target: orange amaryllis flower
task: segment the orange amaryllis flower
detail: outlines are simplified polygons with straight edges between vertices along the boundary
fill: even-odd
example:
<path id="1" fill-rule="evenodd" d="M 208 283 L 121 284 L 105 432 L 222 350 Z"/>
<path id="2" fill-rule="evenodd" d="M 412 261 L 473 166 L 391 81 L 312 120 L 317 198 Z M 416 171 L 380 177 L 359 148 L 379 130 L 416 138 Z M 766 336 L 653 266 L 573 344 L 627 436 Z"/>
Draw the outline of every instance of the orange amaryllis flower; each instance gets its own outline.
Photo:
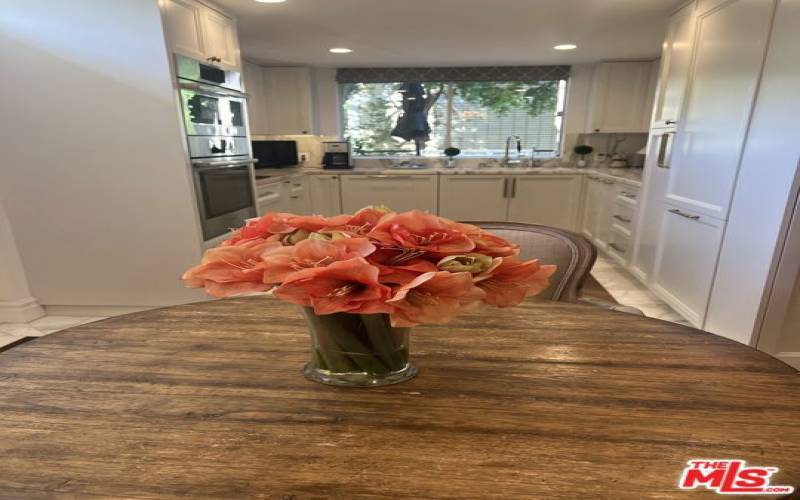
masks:
<path id="1" fill-rule="evenodd" d="M 261 239 L 251 239 L 237 245 L 223 246 L 211 249 L 205 252 L 200 264 L 186 271 L 182 277 L 186 285 L 193 288 L 204 288 L 208 294 L 217 297 L 225 297 L 267 291 L 274 285 L 263 283 L 263 262 L 260 257 L 264 252 L 281 243 L 268 241 Z"/>
<path id="2" fill-rule="evenodd" d="M 395 214 L 389 214 L 382 218 L 368 236 L 389 247 L 400 247 L 421 252 L 429 252 L 446 254 L 451 253 L 468 253 L 476 246 L 468 236 L 455 228 L 446 220 L 418 210 Z"/>
<path id="3" fill-rule="evenodd" d="M 353 234 L 364 235 L 370 232 L 384 216 L 392 212 L 389 208 L 381 205 L 365 207 L 358 211 L 350 219 L 343 227 L 344 230 Z"/>
<path id="4" fill-rule="evenodd" d="M 308 307 L 313 307 L 316 314 L 322 315 L 342 312 L 367 314 L 390 313 L 395 308 L 385 302 L 391 295 L 390 288 L 378 282 L 378 269 L 360 257 L 348 260 L 335 262 L 327 266 L 305 269 L 292 274 L 273 292 L 275 296 L 292 303 Z"/>
<path id="5" fill-rule="evenodd" d="M 422 274 L 410 282 L 398 288 L 394 296 L 386 302 L 395 306 L 396 310 L 391 316 L 391 325 L 398 327 L 405 327 L 414 326 L 421 323 L 445 323 L 449 321 L 465 308 L 477 305 L 484 297 L 484 291 L 474 286 L 472 274 L 467 272 L 453 273 L 441 271 Z"/>
<path id="6" fill-rule="evenodd" d="M 421 257 L 426 254 L 420 251 L 397 248 L 380 247 L 366 259 L 380 269 L 379 282 L 394 285 L 403 285 L 411 281 L 420 275 L 429 272 L 434 272 L 438 270 L 435 264 Z"/>
<path id="7" fill-rule="evenodd" d="M 320 215 L 301 216 L 297 215 L 291 215 L 287 220 L 288 224 L 296 228 L 311 232 L 315 232 L 324 229 L 335 229 L 339 228 L 348 222 L 352 216 L 346 214 L 332 217 L 324 217 Z"/>
<path id="8" fill-rule="evenodd" d="M 255 239 L 263 239 L 268 238 L 274 235 L 281 235 L 294 232 L 297 228 L 292 226 L 288 223 L 288 219 L 293 214 L 284 213 L 270 212 L 261 217 L 247 220 L 244 226 L 233 232 L 231 238 L 222 242 L 221 246 L 226 246 L 237 245 Z"/>
<path id="9" fill-rule="evenodd" d="M 263 254 L 264 266 L 263 279 L 265 283 L 281 283 L 294 273 L 303 269 L 327 266 L 335 262 L 346 260 L 357 257 L 365 257 L 375 251 L 375 246 L 365 238 L 348 238 L 331 241 L 311 238 L 302 241 L 293 246 L 285 246 L 274 249 L 269 249 Z"/>
<path id="10" fill-rule="evenodd" d="M 452 223 L 454 228 L 466 234 L 475 244 L 474 253 L 486 255 L 493 257 L 498 257 L 513 256 L 519 254 L 519 246 L 491 233 L 471 224 L 457 223 Z"/>
<path id="11" fill-rule="evenodd" d="M 549 278 L 556 270 L 556 265 L 540 265 L 538 260 L 523 262 L 514 256 L 497 258 L 500 262 L 492 266 L 488 271 L 475 277 L 475 284 L 487 293 L 484 302 L 500 307 L 508 307 L 518 305 L 528 296 L 536 295 L 545 289 L 550 285 Z"/>

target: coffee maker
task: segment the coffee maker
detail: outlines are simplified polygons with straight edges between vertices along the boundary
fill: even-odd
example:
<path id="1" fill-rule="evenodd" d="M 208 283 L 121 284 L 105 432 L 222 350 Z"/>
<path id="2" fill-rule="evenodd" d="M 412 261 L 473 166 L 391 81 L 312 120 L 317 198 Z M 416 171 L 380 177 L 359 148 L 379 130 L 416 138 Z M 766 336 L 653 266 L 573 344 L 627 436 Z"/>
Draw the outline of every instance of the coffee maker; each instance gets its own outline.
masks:
<path id="1" fill-rule="evenodd" d="M 323 169 L 350 169 L 353 167 L 350 163 L 350 147 L 348 142 L 342 141 L 338 141 L 334 142 L 323 142 Z"/>

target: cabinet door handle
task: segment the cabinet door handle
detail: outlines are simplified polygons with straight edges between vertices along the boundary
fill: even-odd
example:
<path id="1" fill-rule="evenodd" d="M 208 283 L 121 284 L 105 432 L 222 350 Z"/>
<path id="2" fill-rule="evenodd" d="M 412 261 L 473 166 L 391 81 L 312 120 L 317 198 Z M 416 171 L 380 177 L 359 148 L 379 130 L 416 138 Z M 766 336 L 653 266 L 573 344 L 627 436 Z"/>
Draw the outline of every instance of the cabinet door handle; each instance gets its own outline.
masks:
<path id="1" fill-rule="evenodd" d="M 517 178 L 515 177 L 513 178 L 512 179 L 511 193 L 510 197 L 512 198 L 515 198 L 516 194 Z"/>
<path id="2" fill-rule="evenodd" d="M 614 215 L 613 218 L 625 223 L 630 223 L 631 221 L 631 219 L 618 215 Z"/>
<path id="3" fill-rule="evenodd" d="M 701 217 L 698 215 L 693 215 L 685 213 L 678 209 L 669 209 L 668 211 L 671 213 L 675 214 L 688 219 L 698 221 Z"/>
<path id="4" fill-rule="evenodd" d="M 298 196 L 290 196 L 291 199 L 297 199 L 300 197 Z"/>
<path id="5" fill-rule="evenodd" d="M 677 121 L 673 120 L 666 120 L 665 123 L 665 125 L 672 125 L 677 124 Z"/>
<path id="6" fill-rule="evenodd" d="M 608 243 L 608 246 L 614 250 L 621 253 L 625 253 L 627 251 L 614 243 Z"/>
<path id="7" fill-rule="evenodd" d="M 660 135 L 658 153 L 656 163 L 658 167 L 667 169 L 670 168 L 671 152 L 671 147 L 673 132 L 667 132 Z"/>
<path id="8" fill-rule="evenodd" d="M 503 181 L 503 198 L 508 198 L 508 190 L 509 178 L 504 178 Z"/>

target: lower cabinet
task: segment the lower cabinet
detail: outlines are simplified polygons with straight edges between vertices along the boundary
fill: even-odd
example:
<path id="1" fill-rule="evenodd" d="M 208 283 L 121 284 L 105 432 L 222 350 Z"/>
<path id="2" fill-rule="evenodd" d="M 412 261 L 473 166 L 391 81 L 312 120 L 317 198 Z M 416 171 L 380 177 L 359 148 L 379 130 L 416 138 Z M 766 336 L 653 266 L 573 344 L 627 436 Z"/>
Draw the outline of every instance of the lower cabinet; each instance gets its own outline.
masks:
<path id="1" fill-rule="evenodd" d="M 576 175 L 530 175 L 510 177 L 508 214 L 507 221 L 538 224 L 571 230 L 576 230 L 579 212 L 581 188 L 581 177 Z"/>
<path id="2" fill-rule="evenodd" d="M 257 212 L 260 217 L 268 212 L 284 212 L 288 209 L 286 200 L 285 191 L 283 185 L 283 181 L 279 180 L 273 182 L 257 184 L 256 189 L 257 197 L 256 202 Z"/>
<path id="3" fill-rule="evenodd" d="M 675 309 L 684 316 L 696 327 L 702 327 L 709 299 L 725 224 L 723 221 L 681 208 L 665 204 L 662 215 L 662 228 L 657 251 L 653 281 L 653 290 Z"/>
<path id="4" fill-rule="evenodd" d="M 284 181 L 284 190 L 287 200 L 287 211 L 294 214 L 306 215 L 311 213 L 310 206 L 310 202 L 306 187 L 305 175 L 292 176 L 290 179 Z"/>
<path id="5" fill-rule="evenodd" d="M 440 215 L 456 220 L 489 221 L 503 221 L 539 224 L 571 230 L 575 230 L 578 220 L 581 190 L 581 175 L 519 175 L 515 176 L 482 174 L 478 175 L 455 175 L 441 175 L 439 202 Z"/>
<path id="6" fill-rule="evenodd" d="M 614 207 L 616 195 L 614 181 L 608 179 L 589 175 L 587 179 L 587 184 L 581 226 L 581 232 L 602 249 L 606 249 L 612 235 L 611 228 L 613 223 Z"/>
<path id="7" fill-rule="evenodd" d="M 508 188 L 508 177 L 504 175 L 444 175 L 440 175 L 439 215 L 458 221 L 507 221 L 508 201 L 506 197 Z"/>
<path id="8" fill-rule="evenodd" d="M 341 187 L 342 211 L 346 213 L 352 213 L 368 205 L 385 205 L 398 212 L 417 209 L 437 214 L 437 184 L 438 176 L 425 174 L 411 175 L 379 175 L 355 174 L 341 176 Z"/>
<path id="9" fill-rule="evenodd" d="M 331 217 L 342 213 L 340 182 L 340 176 L 336 175 L 320 174 L 307 176 L 308 189 L 310 201 L 310 207 L 311 213 Z"/>

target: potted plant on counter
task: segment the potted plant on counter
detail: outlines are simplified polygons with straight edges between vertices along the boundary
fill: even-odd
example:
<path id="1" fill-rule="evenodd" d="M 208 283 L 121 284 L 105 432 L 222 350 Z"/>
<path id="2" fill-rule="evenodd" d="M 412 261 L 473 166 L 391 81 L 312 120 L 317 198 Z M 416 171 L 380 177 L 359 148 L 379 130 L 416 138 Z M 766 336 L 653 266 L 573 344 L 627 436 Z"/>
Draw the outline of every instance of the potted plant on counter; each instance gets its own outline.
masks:
<path id="1" fill-rule="evenodd" d="M 520 261 L 518 246 L 476 226 L 456 222 L 417 210 L 397 214 L 384 207 L 367 207 L 354 214 L 329 217 L 272 213 L 250 220 L 216 248 L 207 251 L 200 264 L 188 270 L 182 277 L 188 287 L 203 287 L 211 296 L 222 297 L 271 291 L 273 296 L 301 307 L 309 325 L 312 340 L 311 359 L 304 369 L 305 377 L 318 382 L 344 386 L 378 386 L 410 380 L 417 372 L 409 357 L 409 329 L 420 324 L 449 322 L 461 312 L 486 304 L 501 307 L 513 306 L 547 288 L 555 266 L 541 265 L 538 260 Z"/>
<path id="2" fill-rule="evenodd" d="M 585 167 L 586 163 L 585 156 L 591 154 L 594 150 L 593 146 L 586 145 L 577 145 L 573 148 L 573 152 L 578 155 L 580 155 L 580 160 L 577 161 L 577 167 Z"/>

